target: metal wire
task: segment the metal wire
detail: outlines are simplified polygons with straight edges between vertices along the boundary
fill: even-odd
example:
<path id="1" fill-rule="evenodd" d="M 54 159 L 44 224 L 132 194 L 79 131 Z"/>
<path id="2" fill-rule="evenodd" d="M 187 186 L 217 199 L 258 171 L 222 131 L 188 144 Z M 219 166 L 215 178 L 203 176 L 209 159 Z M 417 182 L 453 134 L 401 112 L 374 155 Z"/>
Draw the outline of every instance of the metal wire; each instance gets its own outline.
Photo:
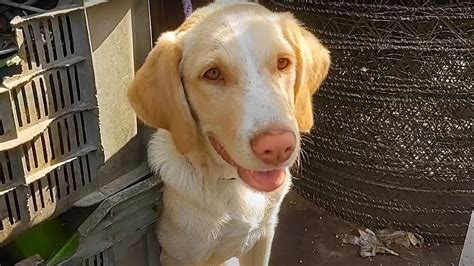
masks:
<path id="1" fill-rule="evenodd" d="M 474 114 L 473 68 L 474 56 L 474 2 L 470 0 L 433 1 L 429 0 L 357 0 L 353 1 L 333 0 L 269 0 L 260 2 L 271 9 L 278 11 L 291 11 L 316 35 L 324 42 L 331 52 L 333 62 L 328 79 L 323 85 L 314 100 L 315 124 L 310 141 L 305 142 L 305 159 L 294 182 L 297 190 L 307 198 L 348 220 L 373 228 L 392 227 L 419 233 L 429 240 L 444 242 L 463 242 L 467 230 L 470 214 L 474 208 L 474 148 L 473 144 Z"/>

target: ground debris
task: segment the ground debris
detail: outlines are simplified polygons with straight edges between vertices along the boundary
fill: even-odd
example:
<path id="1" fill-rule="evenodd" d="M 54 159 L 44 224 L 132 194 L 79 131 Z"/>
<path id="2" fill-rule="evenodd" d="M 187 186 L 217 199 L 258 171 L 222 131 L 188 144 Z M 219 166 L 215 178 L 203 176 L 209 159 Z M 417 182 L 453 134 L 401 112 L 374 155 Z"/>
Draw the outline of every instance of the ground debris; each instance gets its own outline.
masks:
<path id="1" fill-rule="evenodd" d="M 392 248 L 398 246 L 407 249 L 411 247 L 421 247 L 425 241 L 420 235 L 413 233 L 388 229 L 376 230 L 375 233 L 368 228 L 364 230 L 358 229 L 354 232 L 349 234 L 345 234 L 341 236 L 341 241 L 345 244 L 350 244 L 360 246 L 359 254 L 363 257 L 373 257 L 377 254 L 388 254 L 400 257 L 399 253 L 395 252 Z"/>

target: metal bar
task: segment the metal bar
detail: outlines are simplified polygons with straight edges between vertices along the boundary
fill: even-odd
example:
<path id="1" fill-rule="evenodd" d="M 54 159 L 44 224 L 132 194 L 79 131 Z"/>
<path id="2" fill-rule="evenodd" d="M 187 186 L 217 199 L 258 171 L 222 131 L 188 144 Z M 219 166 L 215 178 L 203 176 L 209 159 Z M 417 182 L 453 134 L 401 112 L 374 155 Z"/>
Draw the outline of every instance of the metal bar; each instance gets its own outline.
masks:
<path id="1" fill-rule="evenodd" d="M 43 12 L 46 10 L 30 6 L 23 4 L 13 2 L 9 1 L 0 1 L 0 3 L 13 7 L 22 9 L 34 12 L 39 12 L 37 13 Z"/>

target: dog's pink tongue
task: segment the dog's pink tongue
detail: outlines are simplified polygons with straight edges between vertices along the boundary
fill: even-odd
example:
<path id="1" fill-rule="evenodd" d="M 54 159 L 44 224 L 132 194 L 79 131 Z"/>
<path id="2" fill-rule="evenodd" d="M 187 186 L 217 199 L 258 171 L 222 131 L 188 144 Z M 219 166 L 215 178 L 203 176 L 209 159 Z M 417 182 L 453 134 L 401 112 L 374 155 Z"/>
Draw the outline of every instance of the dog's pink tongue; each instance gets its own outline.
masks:
<path id="1" fill-rule="evenodd" d="M 239 176 L 251 187 L 256 190 L 264 192 L 270 192 L 275 190 L 281 186 L 285 180 L 286 176 L 286 173 L 284 169 L 280 169 L 268 171 L 252 171 L 244 169 L 239 166 L 238 171 Z"/>

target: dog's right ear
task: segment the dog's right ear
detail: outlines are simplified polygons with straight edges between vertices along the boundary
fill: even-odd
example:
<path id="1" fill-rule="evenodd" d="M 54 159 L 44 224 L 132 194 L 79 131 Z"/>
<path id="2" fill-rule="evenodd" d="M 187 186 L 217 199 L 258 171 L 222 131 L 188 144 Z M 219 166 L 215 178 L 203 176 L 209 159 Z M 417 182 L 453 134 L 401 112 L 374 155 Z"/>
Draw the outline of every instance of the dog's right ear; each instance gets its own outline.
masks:
<path id="1" fill-rule="evenodd" d="M 313 95 L 319 88 L 321 84 L 326 77 L 328 73 L 331 61 L 330 53 L 312 33 L 305 29 L 291 13 L 282 13 L 280 16 L 282 29 L 286 38 L 295 51 L 296 59 L 295 103 L 295 114 L 298 124 L 300 132 L 309 133 L 313 125 L 313 120 L 312 99 Z"/>
<path id="2" fill-rule="evenodd" d="M 175 32 L 166 32 L 161 35 L 153 49 L 147 57 L 144 64 L 138 71 L 128 91 L 128 97 L 130 102 L 138 117 L 145 123 L 151 127 L 165 129 L 169 131 L 176 147 L 183 154 L 190 152 L 195 144 L 197 139 L 196 124 L 192 117 L 182 84 L 179 66 L 182 56 L 182 49 Z"/>

